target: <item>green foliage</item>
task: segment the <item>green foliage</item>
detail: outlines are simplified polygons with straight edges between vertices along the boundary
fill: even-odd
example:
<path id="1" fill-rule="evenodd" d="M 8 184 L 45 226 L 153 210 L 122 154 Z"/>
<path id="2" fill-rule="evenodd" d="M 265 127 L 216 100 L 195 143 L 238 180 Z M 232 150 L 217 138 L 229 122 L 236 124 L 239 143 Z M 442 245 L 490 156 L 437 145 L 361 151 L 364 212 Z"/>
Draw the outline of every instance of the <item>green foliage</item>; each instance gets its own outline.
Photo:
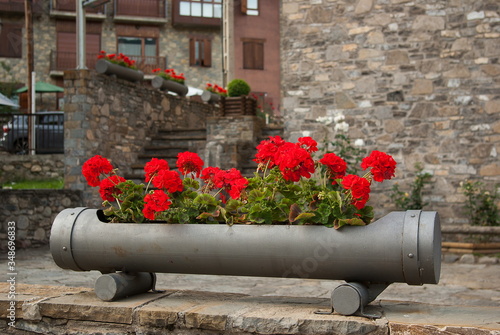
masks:
<path id="1" fill-rule="evenodd" d="M 55 178 L 57 179 L 37 180 L 24 180 L 8 182 L 2 185 L 2 188 L 9 189 L 62 189 L 64 186 L 64 180 L 61 178 Z"/>
<path id="2" fill-rule="evenodd" d="M 429 204 L 423 201 L 423 197 L 422 195 L 424 187 L 432 182 L 432 174 L 424 172 L 421 163 L 416 163 L 415 168 L 417 172 L 415 178 L 410 186 L 410 192 L 405 192 L 400 190 L 398 184 L 393 185 L 392 192 L 390 195 L 391 200 L 395 203 L 397 207 L 403 210 L 418 210 L 424 207 Z"/>
<path id="3" fill-rule="evenodd" d="M 460 185 L 467 198 L 466 206 L 466 212 L 469 218 L 471 225 L 488 226 L 500 226 L 500 211 L 497 203 L 500 199 L 500 195 L 498 192 L 498 188 L 500 185 L 495 185 L 492 190 L 485 189 L 483 183 L 478 181 L 474 182 L 468 181 Z"/>
<path id="4" fill-rule="evenodd" d="M 248 95 L 250 93 L 251 89 L 247 82 L 241 79 L 234 79 L 228 84 L 227 89 L 227 93 L 229 97 L 236 97 Z"/>

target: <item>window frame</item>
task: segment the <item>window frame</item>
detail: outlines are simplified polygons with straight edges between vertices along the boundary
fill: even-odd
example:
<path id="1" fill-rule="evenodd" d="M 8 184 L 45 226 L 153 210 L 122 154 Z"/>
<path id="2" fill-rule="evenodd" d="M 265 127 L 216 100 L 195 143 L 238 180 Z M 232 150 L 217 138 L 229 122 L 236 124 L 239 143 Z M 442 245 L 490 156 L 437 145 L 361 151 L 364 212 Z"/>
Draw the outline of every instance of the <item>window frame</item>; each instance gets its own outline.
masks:
<path id="1" fill-rule="evenodd" d="M 212 39 L 208 37 L 200 36 L 191 36 L 189 40 L 189 58 L 190 66 L 205 67 L 212 67 L 212 51 L 211 53 L 212 45 Z M 196 51 L 196 44 L 200 44 L 202 50 L 197 58 Z"/>

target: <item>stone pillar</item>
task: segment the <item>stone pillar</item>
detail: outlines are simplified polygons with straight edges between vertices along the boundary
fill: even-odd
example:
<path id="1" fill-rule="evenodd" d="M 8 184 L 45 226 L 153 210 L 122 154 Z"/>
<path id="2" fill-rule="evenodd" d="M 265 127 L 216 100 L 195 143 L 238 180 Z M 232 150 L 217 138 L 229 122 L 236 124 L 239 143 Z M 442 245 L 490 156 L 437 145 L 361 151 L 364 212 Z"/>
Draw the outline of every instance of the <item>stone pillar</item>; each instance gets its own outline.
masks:
<path id="1" fill-rule="evenodd" d="M 78 190 L 82 191 L 83 206 L 100 206 L 100 202 L 97 192 L 87 185 L 81 170 L 83 163 L 89 158 L 92 153 L 91 147 L 92 141 L 88 140 L 86 135 L 89 128 L 89 123 L 91 108 L 93 103 L 91 95 L 88 95 L 88 91 L 92 85 L 91 74 L 89 70 L 73 70 L 64 72 L 65 102 L 64 106 L 65 116 L 65 128 L 64 132 L 65 146 L 65 158 L 64 183 L 66 189 Z"/>
<path id="2" fill-rule="evenodd" d="M 242 116 L 220 117 L 213 117 L 207 118 L 207 141 L 205 157 L 205 162 L 207 166 L 216 166 L 225 169 L 236 168 L 243 171 L 245 164 L 251 160 L 252 156 L 255 152 L 255 147 L 261 135 L 261 130 L 263 126 L 263 120 L 255 116 Z"/>

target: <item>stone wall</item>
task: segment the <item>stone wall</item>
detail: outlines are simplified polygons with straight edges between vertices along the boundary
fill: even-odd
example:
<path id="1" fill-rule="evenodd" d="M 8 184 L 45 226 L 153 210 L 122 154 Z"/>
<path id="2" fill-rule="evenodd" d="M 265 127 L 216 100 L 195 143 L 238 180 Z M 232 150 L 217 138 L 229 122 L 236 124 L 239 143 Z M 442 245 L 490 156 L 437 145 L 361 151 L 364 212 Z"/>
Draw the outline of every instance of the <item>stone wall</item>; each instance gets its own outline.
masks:
<path id="1" fill-rule="evenodd" d="M 65 186 L 69 188 L 83 191 L 85 202 L 88 206 L 100 206 L 100 201 L 95 190 L 90 188 L 81 174 L 81 169 L 84 162 L 91 157 L 98 154 L 109 159 L 122 175 L 130 173 L 132 164 L 137 163 L 138 156 L 149 143 L 159 128 L 168 130 L 206 127 L 206 117 L 214 115 L 217 110 L 214 106 L 169 94 L 152 88 L 146 82 L 134 83 L 86 70 L 65 71 Z"/>
<path id="2" fill-rule="evenodd" d="M 388 196 L 394 182 L 400 182 L 403 190 L 413 178 L 417 161 L 423 163 L 425 171 L 433 174 L 433 187 L 427 192 L 428 210 L 438 210 L 445 225 L 467 223 L 462 210 L 465 199 L 460 189 L 460 183 L 468 179 L 478 179 L 491 186 L 500 181 L 500 165 L 498 155 L 500 147 L 500 3 L 495 0 L 361 0 L 357 1 L 297 0 L 283 0 L 282 5 L 282 93 L 287 136 L 291 141 L 302 135 L 310 135 L 319 140 L 332 140 L 341 129 L 334 121 L 344 117 L 349 126 L 347 133 L 352 140 L 363 139 L 368 152 L 375 149 L 391 153 L 399 164 L 396 179 L 375 187 L 377 195 L 372 197 L 372 203 L 380 213 L 394 208 Z"/>
<path id="3" fill-rule="evenodd" d="M 16 241 L 17 247 L 24 248 L 49 244 L 50 230 L 55 216 L 65 208 L 82 207 L 81 191 L 65 190 L 4 190 L 0 189 L 0 198 L 2 202 L 0 213 L 0 250 L 6 250 L 8 239 L 7 240 L 8 222 L 15 222 L 16 232 Z"/>
<path id="4" fill-rule="evenodd" d="M 40 155 L 28 156 L 3 154 L 1 158 L 2 163 L 0 169 L 0 185 L 9 182 L 13 182 L 21 180 L 43 180 L 57 178 L 62 178 L 64 173 L 64 155 L 60 154 L 48 155 Z"/>

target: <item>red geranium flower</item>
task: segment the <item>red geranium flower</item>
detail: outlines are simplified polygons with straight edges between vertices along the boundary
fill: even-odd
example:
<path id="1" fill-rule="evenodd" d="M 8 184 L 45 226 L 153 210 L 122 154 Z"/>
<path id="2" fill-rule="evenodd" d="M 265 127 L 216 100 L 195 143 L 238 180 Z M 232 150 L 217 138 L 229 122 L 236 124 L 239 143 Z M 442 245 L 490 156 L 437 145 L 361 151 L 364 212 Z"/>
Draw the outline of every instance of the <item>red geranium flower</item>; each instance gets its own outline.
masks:
<path id="1" fill-rule="evenodd" d="M 151 220 L 155 220 L 155 215 L 157 212 L 161 212 L 166 210 L 170 207 L 171 203 L 168 196 L 164 191 L 160 190 L 156 190 L 152 193 L 147 194 L 144 198 L 145 206 L 144 204 L 143 213 L 144 217 Z"/>
<path id="2" fill-rule="evenodd" d="M 202 159 L 196 153 L 190 152 L 184 152 L 178 154 L 177 167 L 181 173 L 181 174 L 185 175 L 189 173 L 192 173 L 199 177 L 203 167 L 204 163 Z"/>
<path id="3" fill-rule="evenodd" d="M 352 203 L 356 208 L 361 209 L 365 206 L 366 203 L 369 199 L 370 187 L 370 183 L 367 179 L 351 174 L 344 177 L 342 181 L 342 185 L 345 189 L 349 190 L 352 196 Z"/>
<path id="4" fill-rule="evenodd" d="M 296 182 L 300 180 L 300 177 L 310 178 L 311 174 L 315 171 L 313 159 L 308 151 L 295 144 L 290 142 L 287 142 L 280 146 L 275 156 L 275 163 L 279 168 L 285 180 Z"/>
<path id="5" fill-rule="evenodd" d="M 270 139 L 262 141 L 257 147 L 257 153 L 254 160 L 257 164 L 261 164 L 266 165 L 270 169 L 276 165 L 275 161 L 275 157 L 276 153 L 281 146 L 287 142 L 283 140 L 279 135 L 274 137 L 270 137 Z"/>
<path id="6" fill-rule="evenodd" d="M 248 180 L 242 176 L 240 171 L 234 168 L 226 171 L 224 170 L 220 170 L 215 174 L 214 179 L 214 183 L 217 188 L 222 188 L 229 193 L 229 195 L 232 199 L 236 199 L 240 197 L 242 191 L 246 188 L 248 184 Z"/>
<path id="7" fill-rule="evenodd" d="M 115 195 L 119 195 L 123 192 L 117 188 L 117 185 L 121 183 L 126 181 L 126 179 L 122 177 L 115 175 L 113 175 L 101 181 L 99 191 L 100 194 L 102 199 L 111 202 L 115 201 Z"/>
<path id="8" fill-rule="evenodd" d="M 169 170 L 169 165 L 167 161 L 162 159 L 153 158 L 147 163 L 146 163 L 144 168 L 145 174 L 145 181 L 146 183 L 150 181 L 159 171 L 164 170 Z"/>
<path id="9" fill-rule="evenodd" d="M 152 182 L 155 187 L 161 189 L 166 189 L 169 193 L 173 193 L 177 191 L 183 191 L 183 184 L 177 171 L 167 170 L 160 170 L 154 178 Z"/>
<path id="10" fill-rule="evenodd" d="M 370 155 L 362 160 L 361 166 L 363 170 L 365 170 L 370 167 L 372 168 L 370 172 L 371 172 L 375 181 L 382 182 L 383 180 L 390 179 L 395 176 L 395 168 L 397 163 L 391 156 L 383 152 L 378 151 L 374 150 Z"/>
<path id="11" fill-rule="evenodd" d="M 323 158 L 319 160 L 320 163 L 326 166 L 328 170 L 328 174 L 329 178 L 333 180 L 332 184 L 335 185 L 336 183 L 335 179 L 340 179 L 344 177 L 347 169 L 347 165 L 345 161 L 340 157 L 333 153 L 326 153 Z"/>
<path id="12" fill-rule="evenodd" d="M 82 173 L 86 179 L 89 186 L 95 187 L 100 185 L 100 181 L 99 176 L 102 174 L 109 174 L 113 169 L 113 167 L 109 161 L 105 158 L 99 155 L 96 155 L 85 162 L 82 167 Z"/>
<path id="13" fill-rule="evenodd" d="M 314 152 L 318 151 L 317 144 L 317 142 L 313 139 L 310 137 L 302 137 L 298 138 L 298 145 L 305 149 L 310 153 L 314 153 Z"/>

